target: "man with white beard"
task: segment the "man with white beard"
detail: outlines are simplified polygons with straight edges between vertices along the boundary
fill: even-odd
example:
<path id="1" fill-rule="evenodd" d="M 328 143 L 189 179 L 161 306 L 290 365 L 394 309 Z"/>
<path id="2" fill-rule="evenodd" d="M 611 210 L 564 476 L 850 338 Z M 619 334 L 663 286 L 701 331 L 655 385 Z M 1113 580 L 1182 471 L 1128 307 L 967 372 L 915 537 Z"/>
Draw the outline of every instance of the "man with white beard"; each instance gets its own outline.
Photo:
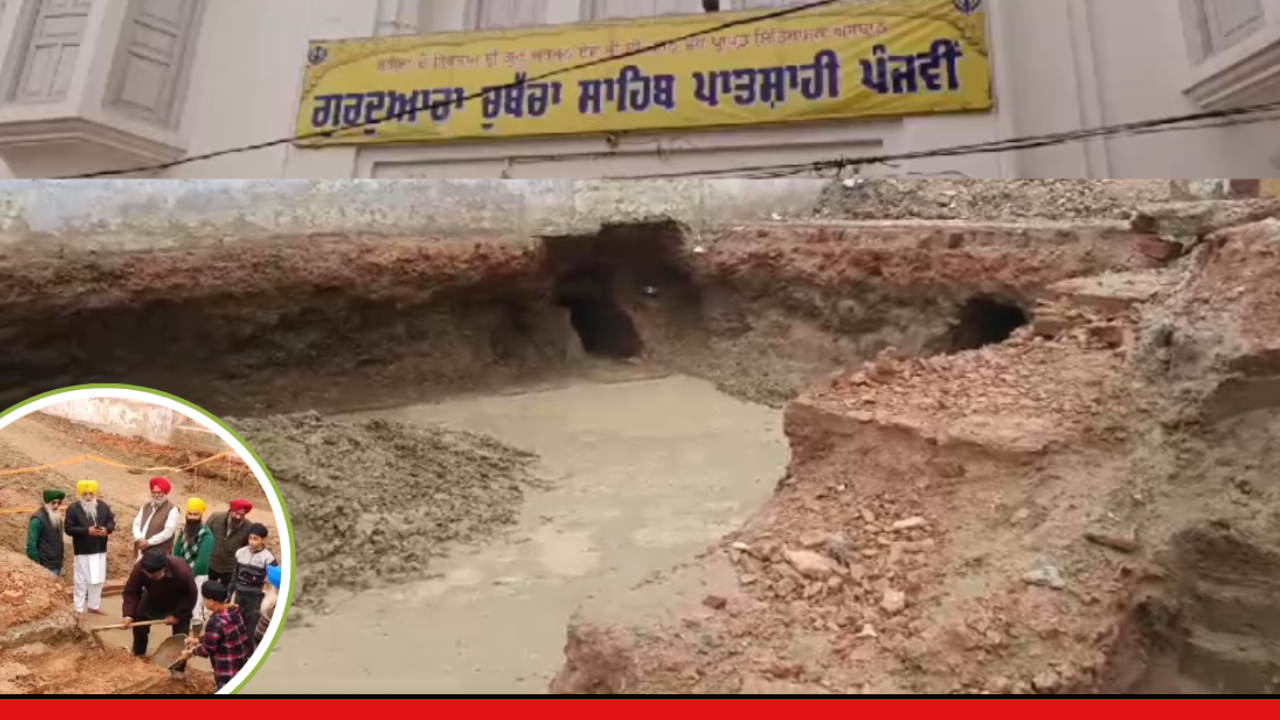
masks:
<path id="1" fill-rule="evenodd" d="M 33 514 L 29 520 L 27 542 L 27 554 L 30 559 L 48 570 L 55 576 L 61 576 L 65 552 L 63 536 L 63 521 L 62 504 L 66 495 L 62 490 L 50 489 L 43 492 L 43 506 Z"/>
<path id="2" fill-rule="evenodd" d="M 64 532 L 72 538 L 74 561 L 73 569 L 74 607 L 78 615 L 86 611 L 98 615 L 106 614 L 100 609 L 103 587 L 106 581 L 108 537 L 116 530 L 115 518 L 108 504 L 98 498 L 98 484 L 91 480 L 82 480 L 77 483 L 77 493 L 81 499 L 68 507 L 64 524 Z"/>
<path id="3" fill-rule="evenodd" d="M 151 501 L 140 509 L 132 528 L 138 559 L 147 549 L 154 548 L 160 550 L 166 555 L 172 555 L 178 531 L 182 523 L 182 515 L 178 507 L 167 499 L 172 487 L 168 480 L 162 477 L 152 477 L 149 483 Z"/>

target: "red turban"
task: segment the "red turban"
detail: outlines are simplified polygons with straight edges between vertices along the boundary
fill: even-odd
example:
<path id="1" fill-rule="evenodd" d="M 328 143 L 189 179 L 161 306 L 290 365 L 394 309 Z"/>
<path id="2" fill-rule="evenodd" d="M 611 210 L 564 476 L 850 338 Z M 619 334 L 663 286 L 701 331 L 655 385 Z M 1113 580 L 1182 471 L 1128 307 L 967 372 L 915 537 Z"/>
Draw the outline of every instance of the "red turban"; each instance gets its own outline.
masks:
<path id="1" fill-rule="evenodd" d="M 230 512 L 240 512 L 247 513 L 252 510 L 253 506 L 250 502 L 237 499 L 230 502 Z"/>
<path id="2" fill-rule="evenodd" d="M 170 482 L 166 479 L 162 477 L 153 477 L 150 481 L 150 489 L 153 493 L 158 490 L 166 495 L 169 494 L 172 488 Z"/>

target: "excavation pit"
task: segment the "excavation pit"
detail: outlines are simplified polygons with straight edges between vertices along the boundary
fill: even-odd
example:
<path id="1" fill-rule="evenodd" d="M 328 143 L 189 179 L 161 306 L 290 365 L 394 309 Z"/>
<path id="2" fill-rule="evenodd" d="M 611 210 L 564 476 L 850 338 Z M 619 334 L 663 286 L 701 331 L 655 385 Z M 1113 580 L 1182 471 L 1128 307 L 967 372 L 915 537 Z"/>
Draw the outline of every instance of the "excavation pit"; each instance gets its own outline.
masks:
<path id="1" fill-rule="evenodd" d="M 586 593 L 613 600 L 625 616 L 630 591 L 742 525 L 772 494 L 788 457 L 778 409 L 837 368 L 860 366 L 891 346 L 908 357 L 947 353 L 970 298 L 1000 298 L 1025 307 L 1050 283 L 1083 274 L 1151 266 L 1137 238 L 1113 226 L 1049 227 L 835 223 L 746 225 L 690 231 L 668 222 L 605 227 L 586 235 L 528 238 L 315 238 L 136 255 L 59 258 L 59 265 L 2 265 L 12 301 L 0 310 L 3 370 L 17 401 L 43 390 L 92 380 L 131 382 L 175 393 L 228 418 L 310 410 L 470 429 L 540 453 L 553 489 L 530 494 L 512 522 L 513 540 L 483 544 L 472 554 L 412 549 L 413 563 L 430 557 L 433 580 L 393 567 L 386 574 L 406 583 L 365 593 L 356 612 L 336 589 L 331 615 L 313 616 L 314 630 L 295 630 L 249 688 L 261 692 L 332 690 L 474 692 L 540 692 L 560 661 L 567 619 Z M 424 687 L 420 665 L 389 662 L 385 618 L 417 647 L 441 648 Z M 999 307 L 967 319 L 978 345 L 1000 340 Z M 325 530 L 361 522 L 348 507 L 304 513 Z M 411 465 L 387 474 L 400 498 L 423 480 Z M 376 428 L 346 457 L 332 452 L 334 466 L 390 437 Z M 510 653 L 511 637 L 526 637 L 527 653 Z M 345 473 L 344 480 L 369 472 L 364 465 Z M 289 459 L 264 453 L 268 467 Z"/>

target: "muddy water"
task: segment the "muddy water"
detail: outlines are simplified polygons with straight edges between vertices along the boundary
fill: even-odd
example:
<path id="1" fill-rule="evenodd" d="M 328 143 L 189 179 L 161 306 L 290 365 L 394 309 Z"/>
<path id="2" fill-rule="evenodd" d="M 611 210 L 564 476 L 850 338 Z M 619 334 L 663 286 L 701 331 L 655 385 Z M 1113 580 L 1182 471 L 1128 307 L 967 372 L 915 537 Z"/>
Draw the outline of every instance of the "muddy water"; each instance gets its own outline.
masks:
<path id="1" fill-rule="evenodd" d="M 309 627 L 289 629 L 244 693 L 518 693 L 543 692 L 561 662 L 566 626 L 576 607 L 586 598 L 621 594 L 648 577 L 689 558 L 738 525 L 768 498 L 788 459 L 778 412 L 730 399 L 702 381 L 677 377 L 616 384 L 581 383 L 538 393 L 460 400 L 377 413 L 384 417 L 413 422 L 444 422 L 454 427 L 485 433 L 540 453 L 543 473 L 557 484 L 554 490 L 532 495 L 512 536 L 479 548 L 464 548 L 434 567 L 440 576 L 416 585 L 366 593 L 339 603 L 333 614 L 309 619 Z"/>

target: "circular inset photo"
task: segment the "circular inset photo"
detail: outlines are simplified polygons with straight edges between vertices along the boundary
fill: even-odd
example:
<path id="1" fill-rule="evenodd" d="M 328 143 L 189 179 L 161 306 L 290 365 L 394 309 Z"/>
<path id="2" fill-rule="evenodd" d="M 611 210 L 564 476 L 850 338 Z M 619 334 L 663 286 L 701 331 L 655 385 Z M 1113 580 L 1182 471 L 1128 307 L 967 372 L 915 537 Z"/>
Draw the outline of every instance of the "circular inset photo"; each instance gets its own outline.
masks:
<path id="1" fill-rule="evenodd" d="M 46 393 L 5 411 L 0 418 L 0 668 L 0 695 L 98 694 L 199 695 L 235 693 L 267 658 L 286 616 L 293 569 L 293 552 L 288 517 L 268 472 L 234 432 L 212 415 L 174 396 L 137 387 L 95 384 Z"/>

